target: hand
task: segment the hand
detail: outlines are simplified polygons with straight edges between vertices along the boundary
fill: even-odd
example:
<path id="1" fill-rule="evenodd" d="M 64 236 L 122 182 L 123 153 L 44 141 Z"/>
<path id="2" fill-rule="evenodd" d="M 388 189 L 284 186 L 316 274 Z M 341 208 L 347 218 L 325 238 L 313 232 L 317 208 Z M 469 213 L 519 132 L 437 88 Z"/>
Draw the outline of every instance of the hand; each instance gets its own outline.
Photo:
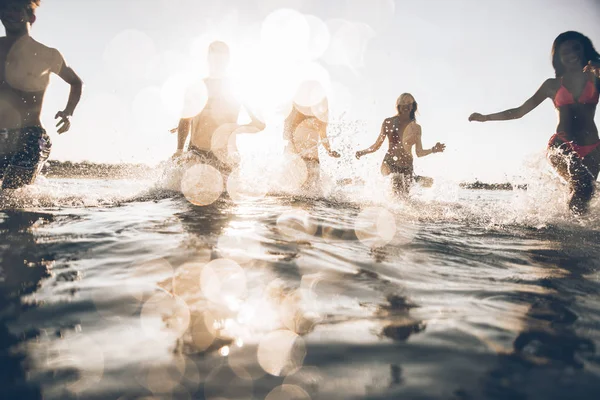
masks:
<path id="1" fill-rule="evenodd" d="M 442 152 L 445 150 L 446 146 L 447 145 L 438 142 L 433 146 L 432 151 L 434 153 Z"/>
<path id="2" fill-rule="evenodd" d="M 356 159 L 359 159 L 365 154 L 361 151 L 357 151 L 355 155 Z"/>
<path id="3" fill-rule="evenodd" d="M 469 116 L 469 121 L 486 122 L 487 120 L 486 116 L 479 113 L 474 113 Z"/>
<path id="4" fill-rule="evenodd" d="M 591 61 L 584 67 L 583 71 L 587 73 L 591 73 L 598 78 L 600 78 L 600 62 L 595 62 Z"/>
<path id="5" fill-rule="evenodd" d="M 70 118 L 70 114 L 69 114 L 64 111 L 60 111 L 56 114 L 55 119 L 61 118 L 60 119 L 56 126 L 58 129 L 56 133 L 61 134 L 68 131 L 70 128 L 71 124 L 69 118 Z"/>
<path id="6" fill-rule="evenodd" d="M 336 151 L 329 151 L 328 153 L 330 157 L 336 158 L 340 158 L 340 154 Z"/>

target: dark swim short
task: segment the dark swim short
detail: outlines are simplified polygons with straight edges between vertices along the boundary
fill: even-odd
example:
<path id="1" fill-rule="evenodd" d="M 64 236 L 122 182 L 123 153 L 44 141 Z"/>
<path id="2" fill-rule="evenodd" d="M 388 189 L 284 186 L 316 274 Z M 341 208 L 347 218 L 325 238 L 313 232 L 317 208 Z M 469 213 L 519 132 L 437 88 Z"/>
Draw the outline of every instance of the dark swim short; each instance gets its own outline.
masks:
<path id="1" fill-rule="evenodd" d="M 231 166 L 221 161 L 213 151 L 201 149 L 193 145 L 189 145 L 188 151 L 201 159 L 202 163 L 208 164 L 223 173 L 229 174 L 232 170 Z"/>
<path id="2" fill-rule="evenodd" d="M 33 183 L 50 154 L 51 146 L 51 140 L 42 127 L 36 126 L 10 130 L 4 129 L 0 130 L 0 177 L 3 189 L 15 189 Z"/>
<path id="3" fill-rule="evenodd" d="M 385 155 L 381 168 L 381 171 L 384 176 L 391 174 L 398 174 L 407 175 L 412 177 L 414 171 L 413 168 L 412 162 L 408 163 L 403 163 L 399 162 L 392 157 L 388 154 Z"/>

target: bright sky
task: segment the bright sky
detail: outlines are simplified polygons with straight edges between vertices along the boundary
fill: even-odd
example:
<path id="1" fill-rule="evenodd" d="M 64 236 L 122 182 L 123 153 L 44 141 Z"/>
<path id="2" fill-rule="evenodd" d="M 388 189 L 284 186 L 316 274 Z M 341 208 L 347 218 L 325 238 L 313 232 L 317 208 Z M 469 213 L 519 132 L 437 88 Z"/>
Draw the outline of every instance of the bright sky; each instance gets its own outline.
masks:
<path id="1" fill-rule="evenodd" d="M 447 152 L 415 160 L 417 173 L 461 179 L 499 180 L 521 174 L 524 163 L 543 158 L 543 150 L 556 125 L 556 114 L 549 100 L 521 120 L 480 124 L 466 121 L 471 112 L 490 113 L 517 106 L 530 97 L 546 78 L 553 76 L 549 53 L 555 36 L 566 30 L 577 30 L 588 36 L 600 49 L 600 2 L 596 0 L 450 0 L 209 0 L 43 0 L 31 35 L 46 45 L 58 48 L 85 83 L 84 97 L 73 118 L 71 132 L 57 136 L 52 117 L 67 104 L 68 86 L 58 79 L 53 80 L 46 99 L 43 119 L 54 141 L 53 158 L 63 160 L 109 162 L 145 162 L 155 164 L 168 158 L 176 149 L 176 136 L 167 132 L 177 124 L 183 84 L 205 75 L 204 61 L 208 43 L 217 38 L 229 42 L 233 55 L 232 74 L 238 77 L 246 100 L 264 109 L 286 95 L 289 84 L 298 78 L 297 69 L 324 82 L 328 88 L 333 115 L 349 124 L 333 142 L 333 148 L 341 148 L 345 160 L 351 160 L 354 152 L 375 142 L 382 120 L 394 114 L 395 99 L 403 92 L 412 92 L 419 104 L 424 146 L 428 148 L 438 140 L 447 144 Z M 378 168 L 386 148 L 353 164 L 361 168 Z M 271 127 L 278 125 L 276 114 L 267 121 Z"/>

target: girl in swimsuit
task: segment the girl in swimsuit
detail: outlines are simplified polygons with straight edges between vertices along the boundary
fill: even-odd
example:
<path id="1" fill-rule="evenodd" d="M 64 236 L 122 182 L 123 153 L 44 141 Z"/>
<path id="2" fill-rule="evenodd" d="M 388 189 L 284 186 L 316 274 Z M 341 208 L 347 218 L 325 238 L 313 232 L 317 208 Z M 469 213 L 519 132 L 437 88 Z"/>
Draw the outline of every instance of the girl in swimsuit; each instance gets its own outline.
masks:
<path id="1" fill-rule="evenodd" d="M 416 123 L 415 114 L 417 110 L 417 103 L 412 95 L 404 92 L 398 99 L 396 103 L 397 115 L 385 119 L 382 125 L 380 134 L 375 143 L 368 148 L 357 152 L 356 156 L 357 160 L 364 155 L 377 151 L 388 137 L 389 147 L 381 166 L 381 173 L 385 176 L 392 174 L 393 186 L 396 193 L 404 195 L 408 193 L 413 179 L 413 159 L 411 150 L 414 145 L 417 157 L 422 157 L 430 154 L 445 151 L 445 145 L 438 142 L 430 150 L 423 150 L 421 136 L 421 126 Z"/>
<path id="2" fill-rule="evenodd" d="M 532 97 L 519 107 L 494 114 L 484 115 L 475 112 L 469 117 L 469 121 L 495 121 L 517 119 L 522 117 L 534 109 L 547 98 L 552 98 L 558 113 L 558 127 L 548 144 L 548 159 L 558 174 L 566 180 L 570 188 L 569 208 L 576 214 L 584 213 L 594 192 L 594 184 L 600 172 L 600 141 L 597 128 L 594 122 L 596 107 L 598 103 L 600 86 L 600 55 L 594 48 L 590 39 L 579 32 L 570 31 L 560 34 L 555 40 L 552 47 L 552 62 L 556 77 L 547 79 Z"/>

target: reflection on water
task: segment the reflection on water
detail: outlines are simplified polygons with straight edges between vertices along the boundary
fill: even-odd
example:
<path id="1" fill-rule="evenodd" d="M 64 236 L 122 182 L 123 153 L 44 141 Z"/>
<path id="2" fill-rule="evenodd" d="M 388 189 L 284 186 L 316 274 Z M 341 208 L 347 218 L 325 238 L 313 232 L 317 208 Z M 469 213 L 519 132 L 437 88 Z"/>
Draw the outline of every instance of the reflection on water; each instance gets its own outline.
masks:
<path id="1" fill-rule="evenodd" d="M 35 338 L 38 334 L 35 329 L 18 336 L 13 334 L 10 329 L 10 323 L 19 317 L 21 310 L 28 307 L 35 307 L 35 304 L 24 304 L 23 299 L 36 290 L 41 281 L 50 275 L 53 259 L 43 244 L 38 244 L 31 231 L 35 225 L 53 222 L 53 216 L 49 214 L 20 211 L 3 211 L 0 215 L 0 364 L 0 393 L 4 393 L 2 398 L 36 399 L 42 397 L 39 387 L 27 383 L 27 362 L 26 355 L 18 348 L 21 342 Z"/>
<path id="2" fill-rule="evenodd" d="M 255 398 L 342 399 L 355 398 L 526 399 L 591 398 L 600 388 L 600 360 L 595 348 L 600 338 L 599 265 L 600 248 L 596 229 L 584 225 L 538 228 L 516 225 L 490 225 L 464 215 L 460 221 L 454 208 L 447 219 L 373 207 L 367 212 L 358 204 L 271 196 L 252 202 L 221 199 L 206 207 L 194 206 L 181 197 L 135 202 L 117 207 L 42 213 L 3 211 L 0 224 L 0 288 L 1 390 L 17 398 L 175 398 L 240 399 Z"/>

